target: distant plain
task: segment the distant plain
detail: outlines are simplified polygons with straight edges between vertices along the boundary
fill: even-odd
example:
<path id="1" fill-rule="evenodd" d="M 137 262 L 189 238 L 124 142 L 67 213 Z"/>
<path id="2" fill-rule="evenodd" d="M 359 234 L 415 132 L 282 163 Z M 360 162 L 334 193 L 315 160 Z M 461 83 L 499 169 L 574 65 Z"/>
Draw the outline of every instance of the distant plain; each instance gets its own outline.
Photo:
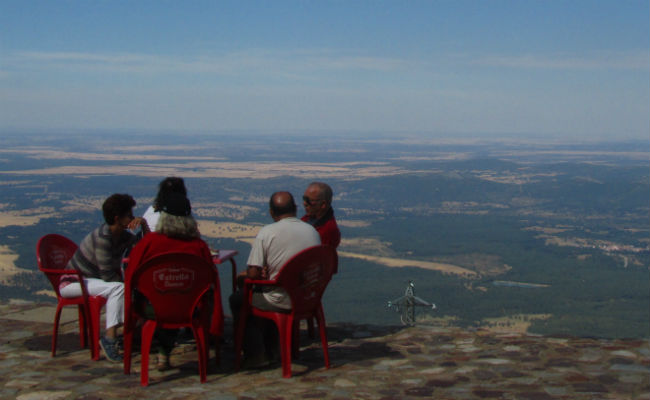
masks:
<path id="1" fill-rule="evenodd" d="M 18 135 L 7 135 L 0 150 L 0 282 L 3 298 L 47 299 L 47 281 L 37 273 L 33 246 L 44 233 L 59 232 L 77 241 L 101 222 L 100 206 L 104 198 L 114 192 L 130 192 L 138 202 L 136 213 L 142 213 L 152 200 L 159 181 L 167 175 L 185 177 L 194 212 L 205 240 L 214 248 L 239 249 L 238 264 L 242 267 L 258 228 L 271 221 L 267 214 L 268 196 L 275 190 L 289 189 L 298 198 L 311 180 L 326 180 L 335 190 L 334 208 L 344 237 L 339 251 L 341 266 L 326 295 L 326 312 L 329 319 L 382 324 L 399 323 L 399 317 L 386 309 L 386 302 L 400 295 L 409 279 L 415 280 L 418 295 L 439 305 L 437 311 L 418 310 L 422 323 L 449 323 L 493 329 L 528 329 L 534 332 L 620 337 L 647 337 L 650 301 L 648 270 L 650 235 L 648 199 L 650 195 L 647 165 L 647 142 L 597 142 L 575 143 L 514 138 L 455 140 L 410 137 L 397 140 L 364 136 L 296 137 L 200 136 L 152 136 L 116 134 L 110 138 L 103 136 L 33 136 L 26 146 Z M 542 285 L 534 290 L 493 285 L 494 280 L 524 282 Z M 224 297 L 230 290 L 222 286 Z"/>

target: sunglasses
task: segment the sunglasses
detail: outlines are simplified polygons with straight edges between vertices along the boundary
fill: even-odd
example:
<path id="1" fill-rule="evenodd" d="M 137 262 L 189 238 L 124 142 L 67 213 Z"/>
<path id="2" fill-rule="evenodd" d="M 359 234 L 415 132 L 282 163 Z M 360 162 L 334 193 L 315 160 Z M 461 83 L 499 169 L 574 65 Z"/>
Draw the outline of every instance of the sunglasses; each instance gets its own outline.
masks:
<path id="1" fill-rule="evenodd" d="M 312 206 L 319 203 L 323 201 L 323 200 L 316 199 L 314 200 L 310 199 L 308 196 L 303 196 L 302 198 L 303 202 L 310 206 Z"/>

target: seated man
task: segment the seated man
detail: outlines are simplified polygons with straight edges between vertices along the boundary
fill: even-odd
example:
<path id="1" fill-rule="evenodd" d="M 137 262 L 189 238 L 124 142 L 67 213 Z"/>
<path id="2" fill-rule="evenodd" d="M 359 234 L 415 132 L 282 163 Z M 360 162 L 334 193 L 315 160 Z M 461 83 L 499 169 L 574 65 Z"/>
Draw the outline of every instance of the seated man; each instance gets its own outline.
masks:
<path id="1" fill-rule="evenodd" d="M 331 206 L 333 195 L 331 187 L 325 183 L 319 182 L 312 182 L 307 188 L 303 196 L 303 204 L 306 214 L 301 219 L 313 226 L 318 232 L 321 239 L 321 243 L 337 248 L 340 242 L 341 235 L 334 216 L 333 210 Z"/>
<path id="2" fill-rule="evenodd" d="M 248 269 L 239 277 L 257 279 L 275 279 L 282 266 L 294 255 L 307 248 L 320 244 L 320 237 L 314 228 L 296 218 L 296 206 L 292 195 L 288 192 L 275 192 L 270 199 L 270 214 L 275 223 L 264 226 L 259 232 L 255 239 L 248 260 Z M 271 321 L 259 321 L 256 317 L 248 321 L 244 341 L 245 366 L 258 366 L 266 362 L 265 357 L 271 357 L 277 346 L 277 334 L 275 327 Z M 291 303 L 288 295 L 282 288 L 265 288 L 264 292 L 253 292 L 252 305 L 263 310 L 285 312 L 291 309 Z M 237 317 L 243 300 L 241 292 L 236 292 L 230 298 L 230 305 L 233 316 Z M 263 351 L 266 346 L 266 355 Z"/>
<path id="3" fill-rule="evenodd" d="M 191 204 L 184 194 L 177 192 L 169 192 L 158 197 L 156 201 L 158 208 L 157 232 L 153 232 L 145 236 L 131 251 L 129 259 L 129 266 L 126 271 L 126 281 L 129 282 L 137 268 L 150 259 L 163 253 L 176 252 L 192 254 L 200 257 L 211 263 L 213 262 L 209 247 L 200 237 L 197 223 L 191 214 Z M 158 329 L 155 334 L 159 344 L 158 370 L 163 371 L 171 368 L 170 357 L 178 331 L 174 329 Z M 152 306 L 143 306 L 145 317 L 151 319 L 156 318 Z"/>
<path id="4" fill-rule="evenodd" d="M 67 267 L 77 269 L 83 275 L 89 296 L 101 296 L 107 298 L 106 309 L 106 335 L 100 339 L 100 344 L 108 361 L 119 362 L 123 359 L 118 351 L 115 340 L 118 326 L 123 323 L 124 313 L 123 305 L 124 286 L 121 271 L 122 256 L 126 249 L 130 248 L 137 240 L 136 236 L 130 233 L 127 229 L 135 229 L 140 226 L 145 234 L 150 231 L 145 220 L 133 217 L 133 208 L 136 204 L 135 200 L 128 194 L 113 194 L 104 201 L 102 208 L 105 223 L 86 236 L 69 262 Z M 66 297 L 75 297 L 81 295 L 81 286 L 77 283 L 71 283 L 61 287 L 61 296 Z"/>

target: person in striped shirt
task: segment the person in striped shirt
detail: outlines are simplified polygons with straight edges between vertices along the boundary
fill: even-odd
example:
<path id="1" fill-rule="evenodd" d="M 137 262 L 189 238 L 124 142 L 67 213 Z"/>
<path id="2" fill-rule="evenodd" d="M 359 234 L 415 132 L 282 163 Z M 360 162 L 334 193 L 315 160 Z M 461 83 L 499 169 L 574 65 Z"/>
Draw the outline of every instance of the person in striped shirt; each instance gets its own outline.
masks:
<path id="1" fill-rule="evenodd" d="M 113 194 L 104 201 L 102 209 L 105 222 L 86 236 L 67 265 L 81 272 L 90 296 L 101 296 L 107 298 L 106 309 L 106 333 L 100 340 L 100 344 L 108 360 L 115 362 L 121 362 L 122 358 L 118 351 L 116 343 L 117 329 L 124 321 L 124 286 L 121 265 L 124 252 L 136 243 L 138 237 L 129 231 L 140 227 L 144 234 L 151 232 L 144 218 L 133 218 L 133 208 L 136 204 L 135 200 L 128 194 Z M 75 297 L 81 295 L 81 286 L 77 283 L 71 283 L 61 288 L 61 296 L 66 297 Z"/>

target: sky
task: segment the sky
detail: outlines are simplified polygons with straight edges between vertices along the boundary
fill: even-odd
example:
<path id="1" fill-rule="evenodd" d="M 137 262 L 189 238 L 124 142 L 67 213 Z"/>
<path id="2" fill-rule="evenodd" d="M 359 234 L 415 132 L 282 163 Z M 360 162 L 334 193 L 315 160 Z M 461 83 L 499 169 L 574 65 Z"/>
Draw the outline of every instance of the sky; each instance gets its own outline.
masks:
<path id="1" fill-rule="evenodd" d="M 533 135 L 555 137 L 649 139 L 650 129 L 650 9 L 648 1 L 551 0 L 397 1 L 234 1 L 0 0 L 0 132 L 21 131 L 109 130 L 203 132 L 354 132 L 427 135 Z"/>

